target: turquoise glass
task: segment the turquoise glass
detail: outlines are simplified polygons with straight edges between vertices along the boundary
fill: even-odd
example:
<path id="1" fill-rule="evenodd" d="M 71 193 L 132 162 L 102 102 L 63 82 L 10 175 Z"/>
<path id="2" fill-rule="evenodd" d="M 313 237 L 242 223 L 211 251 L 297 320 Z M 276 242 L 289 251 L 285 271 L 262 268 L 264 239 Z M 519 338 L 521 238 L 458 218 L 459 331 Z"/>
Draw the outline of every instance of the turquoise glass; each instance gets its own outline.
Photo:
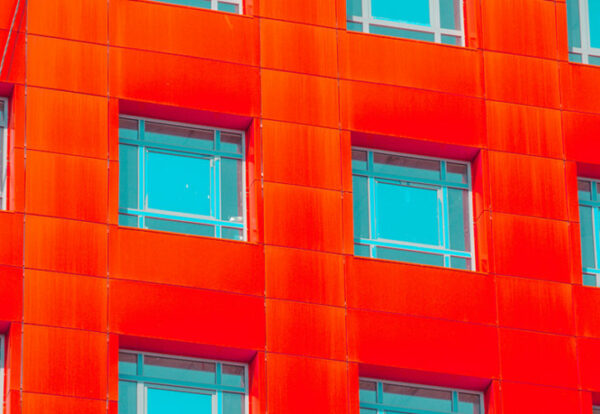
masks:
<path id="1" fill-rule="evenodd" d="M 595 275 L 591 274 L 585 274 L 584 272 L 583 277 L 582 284 L 585 286 L 589 286 L 596 287 L 597 285 L 597 279 Z"/>
<path id="2" fill-rule="evenodd" d="M 413 158 L 384 153 L 375 153 L 373 158 L 374 162 L 374 173 L 389 174 L 400 177 L 421 179 L 428 180 L 439 180 L 441 176 L 440 173 L 440 162 L 435 160 Z"/>
<path id="3" fill-rule="evenodd" d="M 580 15 L 579 0 L 567 0 L 566 4 L 567 8 L 568 37 L 569 50 L 575 47 L 581 47 L 581 28 Z"/>
<path id="4" fill-rule="evenodd" d="M 145 356 L 144 361 L 143 376 L 166 380 L 173 380 L 197 383 L 202 384 L 216 384 L 216 364 L 199 361 L 191 361 L 186 359 L 182 359 L 154 356 Z"/>
<path id="5" fill-rule="evenodd" d="M 121 374 L 132 375 L 137 375 L 137 355 L 128 353 L 121 353 L 119 356 L 119 371 Z"/>
<path id="6" fill-rule="evenodd" d="M 429 0 L 371 0 L 371 12 L 373 17 L 379 19 L 412 24 L 426 26 L 430 26 L 430 19 Z"/>
<path id="7" fill-rule="evenodd" d="M 231 393 L 223 393 L 223 405 L 222 414 L 242 414 L 244 411 L 244 399 L 243 395 L 239 394 Z"/>
<path id="8" fill-rule="evenodd" d="M 347 0 L 346 4 L 347 10 L 347 15 L 349 19 L 355 16 L 358 17 L 362 17 L 362 1 L 360 0 Z"/>
<path id="9" fill-rule="evenodd" d="M 125 214 L 119 214 L 119 225 L 123 226 L 134 227 L 138 227 L 138 216 Z"/>
<path id="10" fill-rule="evenodd" d="M 594 227 L 592 215 L 592 207 L 580 206 L 580 220 L 581 242 L 582 261 L 583 267 L 590 268 L 596 268 L 595 250 L 594 241 L 594 233 L 593 231 Z"/>
<path id="11" fill-rule="evenodd" d="M 600 48 L 600 0 L 588 0 L 588 6 L 590 29 L 590 39 L 591 47 L 596 48 Z"/>
<path id="12" fill-rule="evenodd" d="M 377 394 L 377 386 L 375 382 L 365 381 L 360 381 L 359 390 L 359 398 L 361 402 L 370 403 L 376 403 L 377 399 L 376 400 Z"/>
<path id="13" fill-rule="evenodd" d="M 148 388 L 147 393 L 147 414 L 163 414 L 167 413 L 188 414 L 212 414 L 212 402 L 213 396 L 209 394 L 205 394 L 189 392 L 185 392 L 166 389 L 152 388 Z"/>
<path id="14" fill-rule="evenodd" d="M 369 205 L 368 182 L 368 178 L 354 175 L 353 178 L 353 204 L 355 216 L 354 225 L 354 229 L 355 237 L 368 238 L 370 237 L 369 224 Z"/>
<path id="15" fill-rule="evenodd" d="M 440 14 L 440 19 L 441 27 L 445 29 L 451 29 L 455 30 L 459 28 L 459 20 L 458 22 L 459 14 L 458 3 L 455 2 L 455 0 L 439 0 Z"/>
<path id="16" fill-rule="evenodd" d="M 455 36 L 443 35 L 441 37 L 441 43 L 444 44 L 458 46 L 460 45 L 460 38 Z"/>
<path id="17" fill-rule="evenodd" d="M 120 176 L 119 199 L 120 206 L 130 208 L 137 209 L 139 196 L 138 187 L 139 178 L 138 173 L 139 169 L 138 162 L 138 147 L 130 145 L 121 144 L 119 147 L 119 172 Z"/>
<path id="18" fill-rule="evenodd" d="M 166 149 L 179 149 L 210 150 L 214 150 L 214 131 L 202 129 L 150 122 L 145 122 L 145 127 L 143 136 L 143 140 L 149 144 L 154 144 Z"/>
<path id="19" fill-rule="evenodd" d="M 382 259 L 406 262 L 434 266 L 444 266 L 444 259 L 442 255 L 436 254 L 425 253 L 414 251 L 377 247 L 376 250 L 377 257 Z"/>
<path id="20" fill-rule="evenodd" d="M 347 22 L 347 30 L 351 31 L 355 31 L 362 32 L 363 30 L 363 24 L 361 23 L 351 22 Z"/>
<path id="21" fill-rule="evenodd" d="M 137 414 L 137 383 L 128 381 L 119 381 L 119 391 L 118 414 Z"/>
<path id="22" fill-rule="evenodd" d="M 370 249 L 370 247 L 366 245 L 358 244 L 358 243 L 354 245 L 354 253 L 356 256 L 369 257 L 371 256 Z"/>
<path id="23" fill-rule="evenodd" d="M 600 66 L 600 57 L 592 56 L 588 56 L 588 63 L 591 65 Z"/>
<path id="24" fill-rule="evenodd" d="M 217 6 L 217 10 L 232 13 L 238 13 L 238 6 L 235 4 L 228 3 L 222 2 L 218 2 Z"/>
<path id="25" fill-rule="evenodd" d="M 244 374 L 244 368 L 240 366 L 232 365 L 222 365 L 221 384 L 229 386 L 242 387 L 245 385 L 244 382 L 245 381 Z"/>
<path id="26" fill-rule="evenodd" d="M 458 413 L 463 414 L 481 414 L 481 399 L 479 395 L 464 393 L 460 393 L 458 400 Z"/>
<path id="27" fill-rule="evenodd" d="M 215 237 L 215 226 L 175 220 L 163 219 L 151 217 L 146 217 L 144 220 L 146 229 L 164 231 L 174 233 L 181 233 L 209 237 Z"/>
<path id="28" fill-rule="evenodd" d="M 221 216 L 223 220 L 235 222 L 242 222 L 242 195 L 239 193 L 242 187 L 241 178 L 242 180 L 241 161 L 230 159 L 221 159 L 221 181 L 220 185 L 221 203 Z"/>
<path id="29" fill-rule="evenodd" d="M 390 406 L 401 407 L 405 409 L 416 409 L 437 412 L 452 412 L 452 392 L 447 391 L 423 388 L 415 388 L 391 384 L 384 384 L 383 389 L 383 404 Z"/>
<path id="30" fill-rule="evenodd" d="M 211 8 L 211 4 L 210 0 L 154 0 L 164 3 L 172 4 L 177 5 L 189 6 L 209 9 Z"/>
<path id="31" fill-rule="evenodd" d="M 374 25 L 370 25 L 370 33 L 383 35 L 402 38 L 416 40 L 427 41 L 432 42 L 436 39 L 433 33 L 423 32 L 397 28 L 382 26 Z"/>
<path id="32" fill-rule="evenodd" d="M 467 198 L 467 194 L 465 190 L 455 189 L 450 188 L 448 190 L 448 207 L 450 247 L 453 250 L 468 251 L 470 247 L 469 232 L 468 226 L 469 208 Z"/>
<path id="33" fill-rule="evenodd" d="M 458 257 L 451 257 L 450 261 L 451 263 L 450 267 L 456 269 L 467 270 L 471 268 L 471 260 L 469 259 Z"/>

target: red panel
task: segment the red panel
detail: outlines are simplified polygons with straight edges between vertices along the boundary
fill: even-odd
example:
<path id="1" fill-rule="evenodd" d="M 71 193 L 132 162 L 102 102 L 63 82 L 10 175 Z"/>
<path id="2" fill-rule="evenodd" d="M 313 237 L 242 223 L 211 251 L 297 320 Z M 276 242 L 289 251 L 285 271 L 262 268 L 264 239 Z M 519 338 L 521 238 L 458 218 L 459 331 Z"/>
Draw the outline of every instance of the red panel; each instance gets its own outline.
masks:
<path id="1" fill-rule="evenodd" d="M 596 310 L 600 299 L 600 289 L 592 287 L 578 286 L 574 286 L 573 289 L 574 299 L 576 306 L 575 308 L 577 335 L 598 338 L 600 338 L 600 316 Z"/>
<path id="2" fill-rule="evenodd" d="M 556 31 L 555 4 L 546 0 L 487 0 L 482 2 L 483 19 L 482 26 L 484 31 L 483 35 L 484 45 L 486 49 L 553 59 L 557 59 L 557 40 Z M 512 30 L 508 28 L 518 28 L 518 30 Z"/>
<path id="3" fill-rule="evenodd" d="M 368 364 L 394 367 L 485 378 L 497 378 L 499 366 L 496 328 L 492 326 L 454 322 L 435 319 L 362 311 L 348 310 L 348 346 L 351 360 Z"/>
<path id="4" fill-rule="evenodd" d="M 19 267 L 6 266 L 0 265 L 0 292 L 2 292 L 2 300 L 0 300 L 0 321 L 22 321 L 23 291 L 23 270 Z"/>
<path id="5" fill-rule="evenodd" d="M 496 213 L 492 217 L 492 238 L 494 253 L 495 271 L 500 274 L 522 276 L 540 279 L 567 282 L 571 282 L 570 264 L 571 258 L 569 238 L 569 226 L 567 222 L 512 215 Z"/>
<path id="6" fill-rule="evenodd" d="M 500 343 L 503 379 L 531 383 L 557 386 L 576 389 L 578 385 L 578 380 L 575 345 L 575 339 L 571 337 L 505 329 L 500 329 Z"/>
<path id="7" fill-rule="evenodd" d="M 27 151 L 26 209 L 26 213 L 64 217 L 88 221 L 107 222 L 107 212 L 108 180 L 106 168 L 106 161 L 80 157 L 61 155 L 50 153 L 34 151 Z"/>
<path id="8" fill-rule="evenodd" d="M 49 413 L 74 414 L 99 414 L 106 413 L 106 401 L 102 400 L 95 400 L 80 398 L 65 397 L 41 394 L 29 393 L 23 393 L 23 414 L 36 414 L 44 412 Z"/>
<path id="9" fill-rule="evenodd" d="M 271 246 L 265 246 L 265 262 L 266 296 L 275 298 L 343 306 L 345 302 L 344 297 L 344 261 L 343 256 L 325 253 Z"/>
<path id="10" fill-rule="evenodd" d="M 579 338 L 577 341 L 579 364 L 581 372 L 581 384 L 582 388 L 593 391 L 597 393 L 600 392 L 600 380 L 598 377 L 598 371 L 600 368 L 600 340 L 588 338 Z"/>
<path id="11" fill-rule="evenodd" d="M 269 244 L 333 252 L 340 252 L 342 248 L 341 229 L 341 196 L 339 192 L 287 185 L 266 183 L 264 187 L 265 209 L 265 242 Z"/>
<path id="12" fill-rule="evenodd" d="M 600 101 L 597 97 L 600 96 L 600 82 L 597 81 L 600 79 L 600 66 L 575 64 L 563 62 L 560 65 L 560 83 L 564 109 L 579 111 L 600 113 Z"/>
<path id="13" fill-rule="evenodd" d="M 600 135 L 600 114 L 588 114 L 564 111 L 563 116 L 566 158 L 570 160 L 581 162 L 597 164 L 600 157 L 600 143 L 598 139 Z"/>
<path id="14" fill-rule="evenodd" d="M 228 241 L 204 237 L 183 235 L 154 231 L 111 226 L 109 233 L 109 246 L 110 250 L 109 267 L 111 277 L 175 285 L 232 291 L 258 295 L 264 293 L 264 261 L 261 248 L 257 245 L 242 242 Z"/>
<path id="15" fill-rule="evenodd" d="M 574 325 L 572 295 L 571 285 L 544 281 L 531 280 L 520 278 L 501 276 L 497 278 L 499 323 L 503 326 L 539 331 L 545 331 L 570 335 L 574 334 Z"/>
<path id="16" fill-rule="evenodd" d="M 24 318 L 26 323 L 100 331 L 106 330 L 107 316 L 107 279 L 28 270 L 25 274 L 25 295 L 27 299 L 25 303 Z"/>
<path id="17" fill-rule="evenodd" d="M 269 181 L 334 189 L 340 189 L 341 185 L 340 136 L 339 130 L 313 127 L 302 125 L 278 122 L 264 121 L 262 131 L 263 148 L 264 180 Z"/>
<path id="18" fill-rule="evenodd" d="M 342 362 L 310 358 L 305 358 L 274 354 L 267 354 L 267 383 L 275 385 L 268 388 L 267 399 L 269 413 L 304 414 L 309 413 L 314 414 L 329 414 L 337 412 L 346 412 L 348 396 L 346 364 Z"/>
<path id="19" fill-rule="evenodd" d="M 542 386 L 504 381 L 502 383 L 502 402 L 504 413 L 544 413 L 553 414 L 576 413 L 586 413 L 591 411 L 591 407 L 588 409 L 580 404 L 580 394 L 578 390 Z"/>
<path id="20" fill-rule="evenodd" d="M 333 77 L 337 76 L 337 57 L 336 30 L 322 27 L 291 23 L 275 20 L 263 19 L 260 25 L 261 34 L 260 38 L 261 66 L 267 68 Z"/>
<path id="21" fill-rule="evenodd" d="M 428 42 L 417 42 L 383 36 L 353 32 L 339 32 L 340 74 L 342 78 L 418 88 L 474 96 L 482 96 L 483 92 L 481 75 L 482 65 L 482 57 L 479 51 L 464 48 L 450 47 Z M 442 70 L 440 67 L 440 62 L 444 62 Z M 436 116 L 443 111 L 436 111 Z"/>
<path id="22" fill-rule="evenodd" d="M 496 321 L 495 288 L 492 277 L 474 272 L 458 271 L 430 266 L 424 266 L 373 259 L 358 259 L 348 258 L 348 306 L 355 308 L 433 317 L 456 320 L 491 324 Z M 428 292 L 424 295 L 414 295 L 416 291 Z"/>
<path id="23" fill-rule="evenodd" d="M 344 308 L 284 301 L 271 299 L 266 302 L 267 327 L 269 334 L 267 338 L 267 351 L 279 353 L 301 355 L 341 360 L 345 359 L 346 353 L 346 339 L 345 312 Z M 305 334 L 310 331 L 310 335 Z"/>
<path id="24" fill-rule="evenodd" d="M 17 214 L 5 212 L 0 212 L 0 226 L 2 237 L 0 237 L 0 264 L 19 266 L 23 266 L 23 235 L 24 219 L 22 214 Z"/>
<path id="25" fill-rule="evenodd" d="M 23 391 L 89 398 L 104 399 L 106 395 L 107 373 L 107 338 L 106 334 L 67 329 L 53 328 L 29 325 L 25 325 L 24 332 L 23 379 Z"/>
<path id="26" fill-rule="evenodd" d="M 313 1 L 307 2 L 303 0 L 263 0 L 258 2 L 258 13 L 261 17 L 274 18 L 280 20 L 286 20 L 293 21 L 315 25 L 336 27 L 336 9 L 334 1 Z"/>
<path id="27" fill-rule="evenodd" d="M 228 347 L 256 349 L 264 349 L 265 333 L 265 320 L 264 299 L 257 297 L 162 285 L 112 280 L 110 286 L 109 323 L 114 332 L 129 335 L 142 336 L 218 345 Z"/>
<path id="28" fill-rule="evenodd" d="M 25 265 L 30 268 L 100 276 L 106 275 L 107 257 L 107 226 L 84 222 L 29 215 L 26 220 Z"/>

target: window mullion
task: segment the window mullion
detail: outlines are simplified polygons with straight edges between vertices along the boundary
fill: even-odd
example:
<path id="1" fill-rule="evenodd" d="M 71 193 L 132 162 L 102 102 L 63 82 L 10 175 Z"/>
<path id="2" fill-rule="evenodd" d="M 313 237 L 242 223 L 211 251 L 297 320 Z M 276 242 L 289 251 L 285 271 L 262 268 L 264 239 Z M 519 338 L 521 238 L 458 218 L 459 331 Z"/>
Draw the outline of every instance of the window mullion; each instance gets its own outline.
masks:
<path id="1" fill-rule="evenodd" d="M 431 27 L 434 33 L 434 41 L 437 43 L 441 43 L 441 28 L 440 7 L 439 0 L 429 0 Z"/>
<path id="2" fill-rule="evenodd" d="M 365 33 L 369 33 L 370 31 L 370 22 L 371 24 L 373 18 L 371 14 L 371 1 L 373 0 L 362 0 L 362 20 L 363 32 Z"/>
<path id="3" fill-rule="evenodd" d="M 588 0 L 579 0 L 580 18 L 580 33 L 581 37 L 582 59 L 582 63 L 587 64 L 589 63 L 589 55 L 591 46 L 590 33 L 590 26 L 589 13 Z"/>

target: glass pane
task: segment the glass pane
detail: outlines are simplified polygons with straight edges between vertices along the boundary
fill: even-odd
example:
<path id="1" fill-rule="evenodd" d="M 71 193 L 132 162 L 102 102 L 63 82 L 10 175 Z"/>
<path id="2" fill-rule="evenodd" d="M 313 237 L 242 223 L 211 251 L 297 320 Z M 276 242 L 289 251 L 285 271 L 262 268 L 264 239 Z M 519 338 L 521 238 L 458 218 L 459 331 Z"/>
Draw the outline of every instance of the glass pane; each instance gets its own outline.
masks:
<path id="1" fill-rule="evenodd" d="M 207 392 L 206 394 L 200 393 L 184 392 L 172 390 L 152 388 L 147 388 L 147 414 L 163 414 L 167 413 L 188 414 L 212 414 L 212 402 L 213 396 Z"/>
<path id="2" fill-rule="evenodd" d="M 164 219 L 153 218 L 151 217 L 146 217 L 145 222 L 145 228 L 155 230 L 177 233 L 196 235 L 200 236 L 215 237 L 214 226 L 187 222 Z"/>
<path id="3" fill-rule="evenodd" d="M 593 409 L 593 414 L 600 414 L 600 407 L 598 407 L 594 406 Z"/>
<path id="4" fill-rule="evenodd" d="M 457 257 L 451 257 L 450 259 L 450 263 L 451 263 L 450 267 L 455 269 L 470 270 L 471 268 L 471 260 L 469 259 Z"/>
<path id="5" fill-rule="evenodd" d="M 391 27 L 381 26 L 370 24 L 369 29 L 370 33 L 376 34 L 396 37 L 415 40 L 419 40 L 433 42 L 435 38 L 433 33 L 424 32 L 402 29 L 393 28 Z"/>
<path id="6" fill-rule="evenodd" d="M 583 274 L 583 285 L 586 286 L 597 287 L 596 276 L 592 274 Z"/>
<path id="7" fill-rule="evenodd" d="M 386 405 L 392 405 L 397 407 L 435 411 L 452 411 L 452 392 L 448 391 L 431 389 L 419 388 L 390 384 L 383 384 L 383 403 Z"/>
<path id="8" fill-rule="evenodd" d="M 119 137 L 124 139 L 128 139 L 137 140 L 138 138 L 138 121 L 133 119 L 125 118 L 119 118 Z"/>
<path id="9" fill-rule="evenodd" d="M 201 150 L 214 150 L 214 131 L 205 129 L 177 126 L 168 124 L 164 124 L 152 122 L 146 122 L 144 137 L 144 141 L 155 143 L 162 145 L 169 145 Z"/>
<path id="10" fill-rule="evenodd" d="M 582 56 L 579 54 L 573 53 L 569 53 L 569 61 L 577 63 L 582 63 Z"/>
<path id="11" fill-rule="evenodd" d="M 351 22 L 347 22 L 347 30 L 352 31 L 362 32 L 363 30 L 363 24 L 361 23 Z"/>
<path id="12" fill-rule="evenodd" d="M 362 16 L 362 1 L 360 0 L 347 0 L 347 15 L 349 19 L 355 16 L 360 17 Z"/>
<path id="13" fill-rule="evenodd" d="M 419 25 L 430 26 L 430 21 L 429 0 L 412 0 L 408 1 L 388 0 L 371 0 L 371 13 L 374 18 Z"/>
<path id="14" fill-rule="evenodd" d="M 401 184 L 375 181 L 375 202 L 376 238 L 432 245 L 440 245 L 439 233 L 440 229 L 440 220 L 438 194 L 438 189 L 433 187 L 418 186 L 413 184 Z"/>
<path id="15" fill-rule="evenodd" d="M 440 162 L 435 160 L 421 159 L 382 153 L 374 153 L 374 171 L 379 173 L 390 174 L 396 176 L 436 180 L 440 180 Z"/>
<path id="16" fill-rule="evenodd" d="M 580 206 L 580 224 L 581 240 L 582 262 L 583 267 L 590 268 L 596 268 L 594 240 L 594 234 L 593 213 L 591 207 Z"/>
<path id="17" fill-rule="evenodd" d="M 119 389 L 118 410 L 118 414 L 137 414 L 137 383 L 133 382 L 125 381 L 119 381 Z"/>
<path id="18" fill-rule="evenodd" d="M 368 245 L 356 244 L 354 246 L 354 255 L 357 256 L 365 257 L 369 257 L 371 256 L 370 252 L 370 248 Z"/>
<path id="19" fill-rule="evenodd" d="M 463 190 L 448 188 L 448 217 L 450 233 L 450 248 L 454 250 L 466 251 L 470 251 L 470 230 L 469 211 L 468 194 L 466 190 Z"/>
<path id="20" fill-rule="evenodd" d="M 448 162 L 446 165 L 446 173 L 447 171 L 446 177 L 447 181 L 466 184 L 468 182 L 467 177 L 467 172 L 468 170 L 467 165 L 463 164 L 454 163 Z"/>
<path id="21" fill-rule="evenodd" d="M 600 0 L 588 0 L 589 13 L 590 35 L 591 46 L 594 48 L 600 48 Z"/>
<path id="22" fill-rule="evenodd" d="M 137 375 L 137 361 L 138 357 L 137 354 L 128 353 L 124 353 L 120 352 L 119 355 L 119 375 Z"/>
<path id="23" fill-rule="evenodd" d="M 473 394 L 463 393 L 459 393 L 458 404 L 458 412 L 462 414 L 480 414 L 480 408 L 481 400 L 479 395 Z"/>
<path id="24" fill-rule="evenodd" d="M 367 170 L 368 166 L 367 165 L 367 152 L 363 151 L 353 150 L 352 153 L 352 168 L 358 170 L 363 170 L 361 171 Z"/>
<path id="25" fill-rule="evenodd" d="M 220 150 L 226 152 L 238 154 L 242 154 L 242 135 L 233 133 L 225 132 L 220 132 Z"/>
<path id="26" fill-rule="evenodd" d="M 588 181 L 578 180 L 578 196 L 579 200 L 586 201 L 590 201 L 591 199 L 591 183 Z"/>
<path id="27" fill-rule="evenodd" d="M 369 238 L 369 207 L 368 184 L 368 180 L 366 177 L 358 176 L 353 176 L 353 198 L 354 220 L 354 238 Z"/>
<path id="28" fill-rule="evenodd" d="M 134 227 L 138 227 L 138 216 L 134 215 L 123 214 L 119 214 L 119 225 L 122 226 Z"/>
<path id="29" fill-rule="evenodd" d="M 567 7 L 568 29 L 568 41 L 569 49 L 572 49 L 574 47 L 581 47 L 580 23 L 580 19 L 579 0 L 567 0 Z"/>
<path id="30" fill-rule="evenodd" d="M 588 63 L 592 65 L 600 66 L 600 57 L 590 56 L 588 58 Z"/>
<path id="31" fill-rule="evenodd" d="M 244 367 L 240 366 L 231 365 L 227 365 L 223 364 L 222 367 L 222 384 L 230 386 L 244 387 L 244 383 L 245 381 L 244 377 L 245 371 Z"/>
<path id="32" fill-rule="evenodd" d="M 138 208 L 138 170 L 138 147 L 134 146 L 121 144 L 119 147 L 119 206 L 122 208 Z"/>
<path id="33" fill-rule="evenodd" d="M 360 414 L 377 414 L 377 410 L 368 409 L 364 408 L 360 408 Z"/>
<path id="34" fill-rule="evenodd" d="M 200 361 L 159 356 L 144 355 L 144 366 L 143 370 L 144 376 L 149 377 L 207 384 L 215 384 L 216 378 L 216 363 Z"/>
<path id="35" fill-rule="evenodd" d="M 243 234 L 242 230 L 238 229 L 230 228 L 222 228 L 221 232 L 221 236 L 223 239 L 236 240 L 243 240 Z"/>
<path id="36" fill-rule="evenodd" d="M 189 6 L 204 8 L 210 9 L 211 8 L 211 4 L 210 0 L 156 0 L 158 1 L 171 4 Z"/>
<path id="37" fill-rule="evenodd" d="M 222 414 L 244 414 L 244 396 L 241 394 L 229 393 L 223 392 L 223 405 Z"/>
<path id="38" fill-rule="evenodd" d="M 431 254 L 405 250 L 377 247 L 377 257 L 382 259 L 399 261 L 420 264 L 439 266 L 444 266 L 443 255 Z"/>
<path id="39" fill-rule="evenodd" d="M 219 2 L 217 8 L 219 11 L 223 11 L 233 13 L 239 13 L 238 5 L 229 3 Z"/>
<path id="40" fill-rule="evenodd" d="M 359 388 L 359 399 L 361 403 L 376 403 L 376 389 L 377 387 L 375 382 L 369 381 L 360 381 Z"/>
<path id="41" fill-rule="evenodd" d="M 440 0 L 440 11 L 441 27 L 447 29 L 459 29 L 459 17 L 460 15 L 459 4 L 457 0 Z"/>
<path id="42" fill-rule="evenodd" d="M 222 158 L 221 163 L 221 219 L 224 220 L 237 223 L 242 223 L 243 219 L 242 168 L 241 161 L 232 159 Z"/>
<path id="43" fill-rule="evenodd" d="M 161 152 L 148 149 L 146 156 L 146 201 L 148 208 L 160 210 L 209 216 L 211 215 L 211 175 L 212 163 L 210 158 L 197 157 L 178 153 Z"/>
<path id="44" fill-rule="evenodd" d="M 459 46 L 461 45 L 461 42 L 460 37 L 455 36 L 443 35 L 441 37 L 441 43 L 450 45 Z"/>

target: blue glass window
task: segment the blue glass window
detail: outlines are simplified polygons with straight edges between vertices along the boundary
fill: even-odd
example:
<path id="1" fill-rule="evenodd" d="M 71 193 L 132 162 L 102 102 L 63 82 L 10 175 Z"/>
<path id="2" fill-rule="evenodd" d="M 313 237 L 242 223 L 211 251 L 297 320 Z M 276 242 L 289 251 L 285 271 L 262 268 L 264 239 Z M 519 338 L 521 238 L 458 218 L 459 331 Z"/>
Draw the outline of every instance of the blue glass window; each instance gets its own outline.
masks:
<path id="1" fill-rule="evenodd" d="M 242 0 L 153 0 L 155 1 L 163 3 L 201 8 L 221 11 L 233 13 L 237 14 L 241 14 L 243 9 L 243 5 Z"/>
<path id="2" fill-rule="evenodd" d="M 8 101 L 4 98 L 0 98 L 0 209 L 7 209 L 7 203 L 6 197 L 7 191 L 7 179 L 8 147 L 7 148 L 8 142 L 7 136 L 8 132 Z"/>
<path id="3" fill-rule="evenodd" d="M 463 23 L 462 0 L 347 0 L 347 30 L 377 34 L 460 46 L 464 45 Z"/>
<path id="4" fill-rule="evenodd" d="M 167 413 L 188 414 L 247 414 L 248 389 L 247 366 L 241 364 L 218 361 L 209 361 L 187 358 L 125 351 L 121 351 L 119 357 L 119 414 L 163 414 Z"/>
<path id="5" fill-rule="evenodd" d="M 567 0 L 568 37 L 569 53 L 569 61 L 595 65 L 600 65 L 600 0 Z"/>
<path id="6" fill-rule="evenodd" d="M 154 120 L 120 117 L 120 152 L 119 225 L 238 240 L 244 240 L 243 151 L 243 133 L 216 129 L 158 122 Z"/>
<path id="7" fill-rule="evenodd" d="M 482 394 L 477 392 L 424 386 L 413 384 L 397 383 L 361 378 L 359 388 L 360 414 L 401 413 L 440 414 L 483 414 Z"/>
<path id="8" fill-rule="evenodd" d="M 360 149 L 352 151 L 355 255 L 472 270 L 473 262 L 471 242 L 471 205 L 469 164 L 460 162 L 432 159 Z"/>
<path id="9" fill-rule="evenodd" d="M 600 244 L 600 186 L 600 181 L 580 178 L 578 181 L 578 190 L 580 221 L 581 245 L 583 276 L 583 285 L 592 286 L 600 287 L 600 266 L 599 262 Z"/>

